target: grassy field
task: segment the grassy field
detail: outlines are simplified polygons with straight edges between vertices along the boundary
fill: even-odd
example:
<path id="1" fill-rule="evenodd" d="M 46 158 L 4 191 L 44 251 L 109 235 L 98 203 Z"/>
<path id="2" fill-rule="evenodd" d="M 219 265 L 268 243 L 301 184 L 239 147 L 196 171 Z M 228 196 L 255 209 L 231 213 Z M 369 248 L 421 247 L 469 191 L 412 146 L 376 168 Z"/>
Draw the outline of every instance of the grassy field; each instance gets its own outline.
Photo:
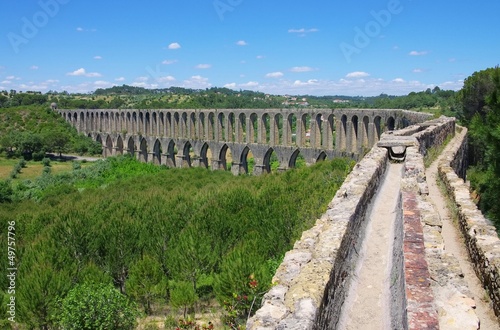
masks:
<path id="1" fill-rule="evenodd" d="M 16 179 L 13 180 L 14 183 L 24 180 L 30 179 L 34 179 L 42 174 L 43 166 L 42 162 L 28 161 L 26 168 L 23 168 L 21 172 Z M 4 156 L 0 156 L 0 180 L 8 179 L 11 172 L 14 167 L 19 161 L 19 159 L 9 159 Z M 50 164 L 51 164 L 51 173 L 55 174 L 72 171 L 73 169 L 73 161 L 57 161 L 53 160 Z M 81 163 L 82 167 L 90 165 L 90 163 Z"/>

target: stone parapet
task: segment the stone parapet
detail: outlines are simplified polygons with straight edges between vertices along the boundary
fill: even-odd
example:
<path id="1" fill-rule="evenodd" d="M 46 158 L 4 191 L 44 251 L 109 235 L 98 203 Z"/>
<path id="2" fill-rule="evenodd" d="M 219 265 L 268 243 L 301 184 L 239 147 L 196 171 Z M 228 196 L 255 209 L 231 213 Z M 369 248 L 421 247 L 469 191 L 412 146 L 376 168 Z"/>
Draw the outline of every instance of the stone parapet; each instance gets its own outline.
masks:
<path id="1" fill-rule="evenodd" d="M 315 328 L 316 318 L 327 318 L 331 315 L 317 315 L 321 305 L 328 304 L 328 296 L 334 296 L 337 304 L 331 308 L 321 308 L 328 314 L 339 311 L 350 283 L 350 275 L 356 263 L 357 254 L 355 250 L 361 242 L 365 225 L 364 216 L 370 201 L 377 189 L 380 180 L 385 172 L 388 159 L 386 149 L 375 147 L 359 162 L 348 176 L 329 206 L 327 211 L 316 223 L 314 227 L 304 232 L 300 240 L 295 243 L 294 248 L 286 254 L 273 279 L 276 284 L 264 297 L 263 305 L 247 323 L 247 329 L 294 329 L 301 330 Z"/>
<path id="2" fill-rule="evenodd" d="M 457 174 L 464 173 L 464 162 L 459 160 L 466 157 L 466 139 L 464 138 L 460 143 L 456 143 L 444 156 L 442 160 L 438 165 L 439 177 L 444 183 L 447 191 L 450 197 L 457 207 L 458 223 L 460 230 L 465 241 L 465 245 L 477 276 L 481 280 L 482 284 L 487 290 L 492 307 L 500 322 L 500 241 L 494 226 L 482 214 L 470 197 L 469 188 Z"/>
<path id="3" fill-rule="evenodd" d="M 264 297 L 262 306 L 247 324 L 247 329 L 261 330 L 282 329 L 336 329 L 339 315 L 352 280 L 360 246 L 365 234 L 367 209 L 383 178 L 389 161 L 389 151 L 385 148 L 376 145 L 355 167 L 336 194 L 325 214 L 316 223 L 314 227 L 304 232 L 300 240 L 295 243 L 294 249 L 288 252 L 273 279 L 275 285 Z M 418 126 L 410 127 L 404 132 L 395 131 L 390 139 L 412 135 L 414 143 L 405 138 L 404 143 L 406 158 L 401 190 L 401 198 L 396 227 L 396 241 L 393 255 L 395 260 L 391 273 L 394 282 L 391 288 L 391 318 L 393 327 L 400 329 L 438 329 L 440 320 L 437 312 L 442 304 L 434 300 L 435 291 L 431 287 L 431 276 L 443 270 L 426 258 L 426 252 L 436 252 L 431 258 L 442 258 L 444 246 L 440 237 L 440 220 L 430 216 L 436 212 L 430 210 L 423 157 L 429 148 L 442 144 L 448 135 L 454 134 L 455 122 L 453 118 L 443 117 Z M 432 243 L 427 247 L 423 240 L 429 237 Z M 397 143 L 386 148 L 399 147 Z M 462 282 L 457 282 L 455 286 L 461 287 Z"/>

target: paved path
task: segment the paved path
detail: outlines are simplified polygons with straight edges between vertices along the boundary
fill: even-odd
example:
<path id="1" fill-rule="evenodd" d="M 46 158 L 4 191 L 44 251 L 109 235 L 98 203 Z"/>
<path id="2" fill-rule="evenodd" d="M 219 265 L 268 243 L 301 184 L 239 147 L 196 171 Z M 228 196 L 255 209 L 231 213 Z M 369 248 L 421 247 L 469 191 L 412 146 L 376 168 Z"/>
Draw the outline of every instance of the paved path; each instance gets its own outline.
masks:
<path id="1" fill-rule="evenodd" d="M 429 198 L 433 203 L 438 212 L 443 224 L 442 231 L 442 236 L 444 241 L 446 252 L 451 254 L 459 261 L 460 267 L 463 273 L 469 289 L 476 304 L 476 314 L 480 321 L 481 329 L 494 330 L 499 328 L 498 323 L 492 309 L 484 299 L 487 295 L 473 269 L 468 257 L 461 234 L 458 229 L 458 224 L 454 223 L 451 219 L 450 213 L 448 209 L 446 201 L 437 184 L 437 165 L 443 154 L 443 152 L 426 170 L 427 181 L 429 189 Z M 449 147 L 458 140 L 456 137 L 449 143 Z M 465 133 L 457 133 L 458 136 Z M 460 329 L 460 325 L 455 329 Z"/>

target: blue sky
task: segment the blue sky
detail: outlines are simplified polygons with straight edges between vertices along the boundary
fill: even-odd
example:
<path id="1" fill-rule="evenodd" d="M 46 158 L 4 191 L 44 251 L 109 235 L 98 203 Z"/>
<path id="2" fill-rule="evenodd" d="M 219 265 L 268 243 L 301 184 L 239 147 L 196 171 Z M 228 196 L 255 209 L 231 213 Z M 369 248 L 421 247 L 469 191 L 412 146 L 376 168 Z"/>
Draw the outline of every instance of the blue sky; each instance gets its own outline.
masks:
<path id="1" fill-rule="evenodd" d="M 23 90 L 89 92 L 96 89 L 125 84 L 153 88 L 176 86 L 192 88 L 227 87 L 237 90 L 246 89 L 275 94 L 355 95 L 371 96 L 383 93 L 401 95 L 438 86 L 444 89 L 460 89 L 465 78 L 474 72 L 500 64 L 500 1 L 403 0 L 339 1 L 313 0 L 147 0 L 141 1 L 23 0 L 4 3 L 0 16 L 0 90 Z"/>

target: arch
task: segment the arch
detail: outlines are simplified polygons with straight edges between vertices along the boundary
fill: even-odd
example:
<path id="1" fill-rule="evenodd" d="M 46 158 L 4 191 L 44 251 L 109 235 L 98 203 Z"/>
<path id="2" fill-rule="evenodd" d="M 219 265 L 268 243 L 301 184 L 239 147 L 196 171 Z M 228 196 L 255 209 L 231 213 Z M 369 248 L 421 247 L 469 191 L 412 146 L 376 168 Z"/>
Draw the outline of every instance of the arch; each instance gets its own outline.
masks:
<path id="1" fill-rule="evenodd" d="M 134 137 L 130 137 L 128 140 L 127 147 L 127 153 L 132 156 L 135 157 L 135 152 L 136 148 L 134 139 L 132 138 Z"/>
<path id="2" fill-rule="evenodd" d="M 288 165 L 289 168 L 296 168 L 297 166 L 297 159 L 301 156 L 300 149 L 296 149 L 292 154 L 289 160 Z"/>
<path id="3" fill-rule="evenodd" d="M 137 114 L 138 113 L 134 112 L 132 114 L 132 121 L 131 132 L 132 134 L 136 134 L 137 132 Z"/>
<path id="4" fill-rule="evenodd" d="M 99 135 L 101 134 L 97 134 L 95 139 L 96 141 L 97 142 L 101 144 L 102 147 L 103 143 L 101 136 Z"/>
<path id="5" fill-rule="evenodd" d="M 210 149 L 209 145 L 206 143 L 204 143 L 201 149 L 200 154 L 200 167 L 209 168 L 211 168 L 210 167 L 212 163 L 212 152 Z"/>
<path id="6" fill-rule="evenodd" d="M 271 162 L 272 164 L 273 153 L 275 156 L 275 152 L 273 148 L 269 148 L 266 153 L 263 160 L 263 170 L 264 172 L 271 173 L 272 169 Z"/>
<path id="7" fill-rule="evenodd" d="M 112 140 L 110 135 L 108 135 L 106 139 L 106 143 L 104 153 L 104 157 L 114 156 L 113 155 L 113 145 Z"/>
<path id="8" fill-rule="evenodd" d="M 297 119 L 296 115 L 292 113 L 287 116 L 286 123 L 284 131 L 284 142 L 285 146 L 289 146 L 296 145 L 297 139 Z"/>
<path id="9" fill-rule="evenodd" d="M 247 143 L 258 143 L 258 117 L 256 113 L 252 113 L 249 117 L 249 125 L 247 125 Z"/>
<path id="10" fill-rule="evenodd" d="M 358 117 L 357 115 L 353 115 L 351 119 L 351 123 L 352 131 L 350 137 L 351 146 L 350 151 L 353 152 L 357 152 L 358 146 L 358 128 L 359 122 Z"/>
<path id="11" fill-rule="evenodd" d="M 361 145 L 364 147 L 368 147 L 369 145 L 369 120 L 368 116 L 364 116 L 363 119 L 362 128 L 362 132 L 361 139 L 362 137 Z"/>
<path id="12" fill-rule="evenodd" d="M 167 112 L 165 119 L 166 120 L 165 125 L 165 136 L 170 137 L 174 137 L 172 126 L 173 125 L 172 114 L 169 112 Z"/>
<path id="13" fill-rule="evenodd" d="M 279 113 L 274 116 L 274 123 L 273 128 L 271 128 L 272 132 L 271 133 L 273 137 L 273 141 L 272 142 L 276 145 L 283 145 L 284 142 L 283 137 L 283 127 L 284 125 L 283 118 L 282 114 Z"/>
<path id="14" fill-rule="evenodd" d="M 188 131 L 189 135 L 187 136 L 191 139 L 197 139 L 199 136 L 196 131 L 196 118 L 195 113 L 191 113 L 189 116 L 189 120 Z"/>
<path id="15" fill-rule="evenodd" d="M 79 128 L 79 132 L 81 132 L 85 131 L 86 127 L 85 122 L 85 116 L 83 112 L 80 112 Z"/>
<path id="16" fill-rule="evenodd" d="M 270 144 L 270 131 L 271 130 L 270 123 L 270 118 L 269 114 L 265 113 L 261 116 L 261 120 L 260 120 L 258 129 L 260 136 L 258 136 L 258 143 Z"/>
<path id="17" fill-rule="evenodd" d="M 101 128 L 104 132 L 110 133 L 111 132 L 110 117 L 109 112 L 106 111 L 104 114 L 104 122 Z"/>
<path id="18" fill-rule="evenodd" d="M 165 136 L 166 132 L 165 131 L 165 117 L 163 112 L 160 112 L 159 115 L 159 130 L 158 135 L 161 136 Z"/>
<path id="19" fill-rule="evenodd" d="M 154 144 L 153 151 L 153 163 L 157 165 L 161 165 L 161 161 L 162 149 L 160 141 L 157 139 L 156 139 Z"/>
<path id="20" fill-rule="evenodd" d="M 331 113 L 326 120 L 326 126 L 327 126 L 324 130 L 324 134 L 325 138 L 324 139 L 324 143 L 322 146 L 326 149 L 335 149 L 335 116 Z"/>
<path id="21" fill-rule="evenodd" d="M 156 136 L 160 135 L 159 134 L 158 130 L 157 132 L 158 121 L 158 117 L 156 112 L 153 112 L 151 116 L 152 120 L 151 121 L 151 135 Z"/>
<path id="22" fill-rule="evenodd" d="M 119 135 L 117 139 L 116 148 L 116 154 L 119 155 L 123 155 L 124 147 L 123 140 L 121 136 Z"/>
<path id="23" fill-rule="evenodd" d="M 183 112 L 181 115 L 180 128 L 179 136 L 183 138 L 189 138 L 188 131 L 188 117 L 186 112 Z"/>
<path id="24" fill-rule="evenodd" d="M 208 115 L 208 119 L 207 126 L 206 136 L 208 140 L 215 140 L 215 114 L 212 112 L 211 111 Z"/>
<path id="25" fill-rule="evenodd" d="M 395 121 L 394 117 L 390 116 L 387 120 L 386 125 L 387 131 L 393 131 L 395 128 Z"/>
<path id="26" fill-rule="evenodd" d="M 198 137 L 199 139 L 203 140 L 207 139 L 206 130 L 206 122 L 205 113 L 201 112 L 199 113 L 198 128 L 198 133 L 197 131 Z"/>
<path id="27" fill-rule="evenodd" d="M 182 166 L 190 167 L 192 166 L 191 159 L 190 151 L 192 147 L 193 146 L 189 143 L 191 142 L 186 142 L 183 149 L 183 164 Z"/>
<path id="28" fill-rule="evenodd" d="M 233 112 L 230 112 L 227 117 L 226 128 L 227 132 L 225 140 L 227 142 L 235 142 L 236 140 L 235 128 L 236 122 L 235 116 Z"/>
<path id="29" fill-rule="evenodd" d="M 139 154 L 139 161 L 144 162 L 148 162 L 148 155 L 147 142 L 145 138 L 142 138 L 140 145 Z"/>
<path id="30" fill-rule="evenodd" d="M 310 126 L 311 115 L 306 113 L 302 115 L 301 120 L 300 134 L 299 147 L 309 146 L 310 144 L 310 133 L 311 135 Z"/>
<path id="31" fill-rule="evenodd" d="M 170 140 L 167 147 L 166 161 L 166 165 L 170 167 L 176 167 L 176 158 L 175 160 L 177 153 L 176 145 L 174 141 L 175 140 Z"/>
<path id="32" fill-rule="evenodd" d="M 323 118 L 322 114 L 316 114 L 315 119 L 311 124 L 311 146 L 315 148 L 319 148 L 324 144 L 322 130 L 323 132 Z"/>
<path id="33" fill-rule="evenodd" d="M 218 141 L 225 141 L 225 117 L 224 113 L 220 112 L 217 117 L 216 130 L 217 134 L 216 139 Z"/>
<path id="34" fill-rule="evenodd" d="M 325 161 L 327 159 L 327 155 L 326 152 L 322 151 L 318 156 L 316 159 L 316 162 Z"/>
<path id="35" fill-rule="evenodd" d="M 228 169 L 227 165 L 228 151 L 231 152 L 231 151 L 227 145 L 227 144 L 224 143 L 219 153 L 219 169 L 223 169 L 223 170 L 227 171 Z"/>
<path id="36" fill-rule="evenodd" d="M 374 120 L 375 139 L 375 143 L 380 140 L 381 132 L 382 129 L 381 124 L 381 118 L 380 116 L 376 116 Z"/>
<path id="37" fill-rule="evenodd" d="M 173 134 L 172 135 L 173 138 L 177 138 L 180 137 L 180 117 L 179 113 L 175 112 L 173 116 L 172 131 Z"/>
<path id="38" fill-rule="evenodd" d="M 253 155 L 249 147 L 247 146 L 246 145 L 241 154 L 240 160 L 241 168 L 245 174 L 248 174 L 252 172 L 253 170 L 253 160 L 251 164 L 250 165 L 249 158 Z"/>
<path id="39" fill-rule="evenodd" d="M 242 143 L 247 140 L 246 139 L 246 117 L 245 113 L 240 113 L 237 118 L 237 121 L 235 129 L 235 142 Z"/>

